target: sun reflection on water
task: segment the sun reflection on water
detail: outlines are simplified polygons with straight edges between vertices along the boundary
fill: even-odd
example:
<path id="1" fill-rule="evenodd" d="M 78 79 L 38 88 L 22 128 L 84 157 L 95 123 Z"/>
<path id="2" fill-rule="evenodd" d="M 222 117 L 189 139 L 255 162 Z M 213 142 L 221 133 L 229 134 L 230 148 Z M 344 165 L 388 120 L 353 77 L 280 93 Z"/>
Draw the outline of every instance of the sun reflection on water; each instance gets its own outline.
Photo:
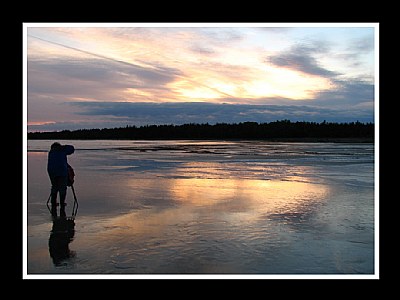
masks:
<path id="1" fill-rule="evenodd" d="M 328 192 L 328 188 L 321 184 L 313 184 L 305 182 L 294 181 L 274 180 L 226 179 L 201 179 L 193 178 L 191 179 L 174 179 L 169 192 L 174 199 L 182 204 L 196 206 L 212 206 L 216 209 L 223 209 L 239 211 L 251 211 L 255 214 L 273 212 L 284 209 L 292 209 L 306 202 L 318 202 L 324 199 Z"/>
<path id="2" fill-rule="evenodd" d="M 325 200 L 329 192 L 329 187 L 324 185 L 298 181 L 215 178 L 172 178 L 162 180 L 158 186 L 150 179 L 132 180 L 131 189 L 137 196 L 144 197 L 154 195 L 153 189 L 163 190 L 157 192 L 163 195 L 163 201 L 170 203 L 162 207 L 156 207 L 134 208 L 128 213 L 116 216 L 102 224 L 105 230 L 101 233 L 107 237 L 129 235 L 129 236 L 162 235 L 167 230 L 187 225 L 191 222 L 201 226 L 208 222 L 218 223 L 222 222 L 234 224 L 235 222 L 244 223 L 254 223 L 266 218 L 276 219 L 280 216 L 283 221 L 294 216 L 299 218 L 303 214 L 307 214 Z M 138 192 L 142 187 L 146 191 Z"/>

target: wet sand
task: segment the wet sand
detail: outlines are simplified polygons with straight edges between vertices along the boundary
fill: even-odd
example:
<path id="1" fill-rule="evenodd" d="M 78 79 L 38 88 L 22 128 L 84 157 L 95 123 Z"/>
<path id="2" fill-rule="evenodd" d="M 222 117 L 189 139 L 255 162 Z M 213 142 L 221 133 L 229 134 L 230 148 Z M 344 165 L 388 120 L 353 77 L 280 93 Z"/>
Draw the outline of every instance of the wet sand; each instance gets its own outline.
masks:
<path id="1" fill-rule="evenodd" d="M 46 171 L 47 150 L 52 141 L 30 141 L 28 149 L 27 230 L 27 271 L 28 275 L 51 274 L 71 274 L 94 275 L 104 274 L 151 275 L 162 274 L 267 275 L 375 275 L 375 244 L 374 149 L 373 144 L 357 143 L 302 143 L 188 141 L 69 141 L 78 148 L 69 160 L 76 173 L 75 191 L 79 202 L 79 208 L 71 230 L 58 235 L 46 205 L 50 189 Z M 71 214 L 73 200 L 72 191 L 68 188 L 67 213 Z M 62 259 L 54 260 L 54 247 L 59 250 Z"/>

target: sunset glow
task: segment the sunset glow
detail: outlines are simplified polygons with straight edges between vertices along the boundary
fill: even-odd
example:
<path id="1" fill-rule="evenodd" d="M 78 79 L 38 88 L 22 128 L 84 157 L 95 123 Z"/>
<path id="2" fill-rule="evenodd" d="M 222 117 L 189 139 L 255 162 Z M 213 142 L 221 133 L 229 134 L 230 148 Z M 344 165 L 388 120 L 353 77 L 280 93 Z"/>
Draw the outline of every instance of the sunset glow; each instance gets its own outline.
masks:
<path id="1" fill-rule="evenodd" d="M 66 24 L 25 24 L 26 37 L 28 122 L 30 130 L 82 127 L 100 127 L 107 124 L 119 125 L 126 124 L 161 123 L 174 122 L 174 115 L 148 115 L 132 116 L 132 110 L 140 111 L 142 103 L 196 103 L 197 107 L 203 102 L 216 104 L 215 111 L 219 110 L 221 104 L 235 104 L 231 112 L 237 116 L 241 115 L 241 105 L 271 106 L 284 105 L 294 108 L 298 105 L 314 111 L 313 115 L 320 119 L 335 115 L 337 120 L 349 119 L 357 116 L 363 120 L 373 120 L 373 112 L 370 108 L 374 98 L 377 29 L 376 24 L 337 24 L 302 26 L 298 24 L 277 27 L 273 24 L 263 23 L 237 26 L 230 24 L 226 26 L 207 24 L 201 27 L 189 24 L 158 24 L 147 26 L 140 24 L 103 25 L 77 24 L 73 26 Z M 123 102 L 132 104 L 121 111 L 99 112 L 93 109 L 100 103 L 117 104 Z M 249 116 L 241 121 L 274 121 L 274 116 Z M 287 118 L 302 119 L 300 112 L 294 115 L 288 111 Z M 210 116 L 198 114 L 198 123 Z M 227 121 L 221 118 L 216 121 Z"/>

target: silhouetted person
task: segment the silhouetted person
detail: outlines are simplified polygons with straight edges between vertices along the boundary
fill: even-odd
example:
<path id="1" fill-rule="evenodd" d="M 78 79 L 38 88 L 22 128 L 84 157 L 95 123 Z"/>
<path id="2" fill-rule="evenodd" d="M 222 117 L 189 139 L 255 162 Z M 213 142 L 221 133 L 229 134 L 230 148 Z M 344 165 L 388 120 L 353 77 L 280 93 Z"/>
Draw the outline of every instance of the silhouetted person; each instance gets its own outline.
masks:
<path id="1" fill-rule="evenodd" d="M 54 217 L 52 230 L 49 239 L 49 252 L 55 266 L 60 266 L 64 264 L 66 260 L 70 258 L 75 256 L 75 252 L 69 249 L 69 244 L 73 239 L 75 231 L 74 228 L 75 224 L 73 219 L 60 216 L 61 217 Z"/>
<path id="2" fill-rule="evenodd" d="M 67 156 L 75 152 L 74 146 L 70 145 L 62 145 L 56 142 L 51 145 L 51 148 L 48 154 L 48 160 L 47 169 L 50 179 L 52 187 L 51 188 L 51 206 L 52 214 L 56 216 L 57 205 L 57 195 L 59 192 L 60 198 L 60 216 L 65 216 L 65 202 L 67 190 L 68 176 L 68 167 Z"/>

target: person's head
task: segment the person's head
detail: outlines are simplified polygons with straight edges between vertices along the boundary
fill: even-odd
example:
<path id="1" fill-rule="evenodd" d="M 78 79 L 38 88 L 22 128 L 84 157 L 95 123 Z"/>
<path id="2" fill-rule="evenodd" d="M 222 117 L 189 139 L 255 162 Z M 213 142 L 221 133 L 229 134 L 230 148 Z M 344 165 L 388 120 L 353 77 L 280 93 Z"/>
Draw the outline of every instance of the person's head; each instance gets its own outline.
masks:
<path id="1" fill-rule="evenodd" d="M 63 146 L 58 142 L 54 142 L 51 146 L 51 150 L 57 150 L 61 148 Z"/>

